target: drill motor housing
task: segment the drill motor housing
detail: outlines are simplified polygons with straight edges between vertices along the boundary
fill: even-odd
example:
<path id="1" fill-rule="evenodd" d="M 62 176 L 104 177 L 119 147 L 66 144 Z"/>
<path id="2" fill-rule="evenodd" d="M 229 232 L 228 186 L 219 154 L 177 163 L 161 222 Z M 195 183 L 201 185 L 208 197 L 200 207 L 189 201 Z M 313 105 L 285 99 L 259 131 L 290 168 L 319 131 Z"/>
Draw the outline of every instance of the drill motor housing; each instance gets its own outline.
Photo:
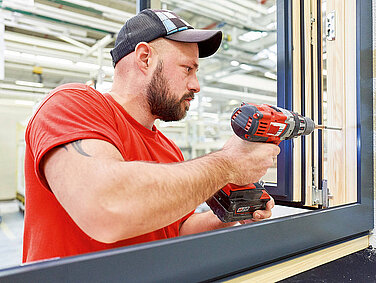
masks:
<path id="1" fill-rule="evenodd" d="M 315 124 L 311 119 L 303 116 L 295 112 L 278 107 L 265 104 L 259 105 L 242 103 L 241 107 L 235 109 L 232 115 L 231 122 L 232 129 L 236 135 L 245 140 L 255 142 L 264 142 L 278 144 L 283 140 L 290 139 L 303 135 L 308 135 L 314 130 Z"/>
<path id="2" fill-rule="evenodd" d="M 240 107 L 235 109 L 231 117 L 231 125 L 235 134 L 246 141 L 255 142 L 264 142 L 278 144 L 283 140 L 295 138 L 302 135 L 309 135 L 315 128 L 315 124 L 311 119 L 286 109 L 265 104 L 259 105 L 248 103 L 242 103 Z M 262 184 L 258 182 L 244 186 L 240 186 L 233 184 L 228 184 L 206 201 L 209 206 L 212 210 L 222 222 L 230 222 L 251 219 L 254 211 L 261 209 L 262 210 L 266 209 L 266 204 L 270 199 L 269 195 Z"/>

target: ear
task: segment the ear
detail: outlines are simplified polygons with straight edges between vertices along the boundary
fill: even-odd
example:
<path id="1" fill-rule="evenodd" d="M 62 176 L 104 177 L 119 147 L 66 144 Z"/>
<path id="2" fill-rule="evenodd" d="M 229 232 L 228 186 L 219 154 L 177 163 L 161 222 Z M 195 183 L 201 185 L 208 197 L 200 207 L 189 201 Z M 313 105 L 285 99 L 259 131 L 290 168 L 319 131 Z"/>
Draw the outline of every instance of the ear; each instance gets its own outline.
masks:
<path id="1" fill-rule="evenodd" d="M 136 45 L 135 50 L 136 62 L 139 68 L 142 72 L 147 73 L 150 68 L 150 64 L 152 53 L 152 52 L 151 48 L 149 44 L 145 42 L 141 42 Z"/>

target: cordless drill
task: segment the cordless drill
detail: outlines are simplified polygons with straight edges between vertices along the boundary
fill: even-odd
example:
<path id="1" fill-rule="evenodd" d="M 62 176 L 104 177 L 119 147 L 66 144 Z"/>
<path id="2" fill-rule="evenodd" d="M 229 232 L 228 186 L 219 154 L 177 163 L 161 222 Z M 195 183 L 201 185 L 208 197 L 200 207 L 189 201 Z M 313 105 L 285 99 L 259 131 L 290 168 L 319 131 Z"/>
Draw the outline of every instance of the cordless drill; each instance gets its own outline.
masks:
<path id="1" fill-rule="evenodd" d="M 309 135 L 315 128 L 315 124 L 310 118 L 301 116 L 300 114 L 282 108 L 264 104 L 259 105 L 248 103 L 242 103 L 240 107 L 235 109 L 231 118 L 231 126 L 236 135 L 247 141 L 273 143 L 278 145 L 282 140 L 291 139 L 303 135 Z M 228 222 L 251 219 L 255 210 L 262 210 L 266 209 L 266 204 L 270 199 L 269 195 L 262 184 L 258 182 L 244 186 L 238 186 L 234 184 L 228 184 L 206 201 L 212 210 L 222 222 Z"/>

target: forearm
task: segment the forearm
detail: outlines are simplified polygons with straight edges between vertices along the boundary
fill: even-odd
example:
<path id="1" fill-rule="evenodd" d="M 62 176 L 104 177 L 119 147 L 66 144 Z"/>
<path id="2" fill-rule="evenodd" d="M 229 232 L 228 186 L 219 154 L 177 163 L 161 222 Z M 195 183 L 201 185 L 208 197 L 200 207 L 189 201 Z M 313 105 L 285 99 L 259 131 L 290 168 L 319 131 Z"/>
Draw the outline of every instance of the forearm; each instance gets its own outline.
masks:
<path id="1" fill-rule="evenodd" d="M 214 230 L 222 228 L 234 226 L 238 222 L 233 222 L 225 223 L 221 222 L 215 214 L 211 211 L 200 213 L 196 213 L 191 216 L 181 225 L 180 230 L 180 236 Z"/>
<path id="2" fill-rule="evenodd" d="M 103 219 L 107 225 L 117 230 L 114 234 L 114 240 L 132 237 L 159 229 L 168 225 L 187 214 L 229 182 L 229 166 L 221 159 L 220 154 L 213 153 L 204 157 L 185 162 L 169 164 L 163 164 L 140 162 L 125 162 L 111 163 L 103 168 L 102 178 L 97 183 L 100 194 L 96 199 L 100 201 L 98 210 L 104 212 Z"/>

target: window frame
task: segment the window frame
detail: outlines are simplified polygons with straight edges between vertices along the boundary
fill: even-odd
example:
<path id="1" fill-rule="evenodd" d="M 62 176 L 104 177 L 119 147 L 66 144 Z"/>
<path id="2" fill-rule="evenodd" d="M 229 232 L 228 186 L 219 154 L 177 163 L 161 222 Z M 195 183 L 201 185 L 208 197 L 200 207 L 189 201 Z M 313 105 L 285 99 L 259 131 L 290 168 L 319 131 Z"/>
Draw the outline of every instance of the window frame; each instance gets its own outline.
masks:
<path id="1" fill-rule="evenodd" d="M 22 282 L 51 281 L 55 282 L 116 281 L 130 280 L 143 282 L 150 281 L 198 281 L 211 280 L 239 274 L 261 266 L 363 235 L 367 235 L 373 227 L 374 202 L 373 128 L 372 65 L 372 0 L 357 0 L 357 83 L 358 115 L 358 202 L 351 204 L 274 219 L 267 220 L 249 225 L 238 226 L 220 230 L 110 250 L 60 259 L 54 259 L 6 269 L 0 271 L 0 282 Z M 281 0 L 283 7 L 292 0 Z"/>

